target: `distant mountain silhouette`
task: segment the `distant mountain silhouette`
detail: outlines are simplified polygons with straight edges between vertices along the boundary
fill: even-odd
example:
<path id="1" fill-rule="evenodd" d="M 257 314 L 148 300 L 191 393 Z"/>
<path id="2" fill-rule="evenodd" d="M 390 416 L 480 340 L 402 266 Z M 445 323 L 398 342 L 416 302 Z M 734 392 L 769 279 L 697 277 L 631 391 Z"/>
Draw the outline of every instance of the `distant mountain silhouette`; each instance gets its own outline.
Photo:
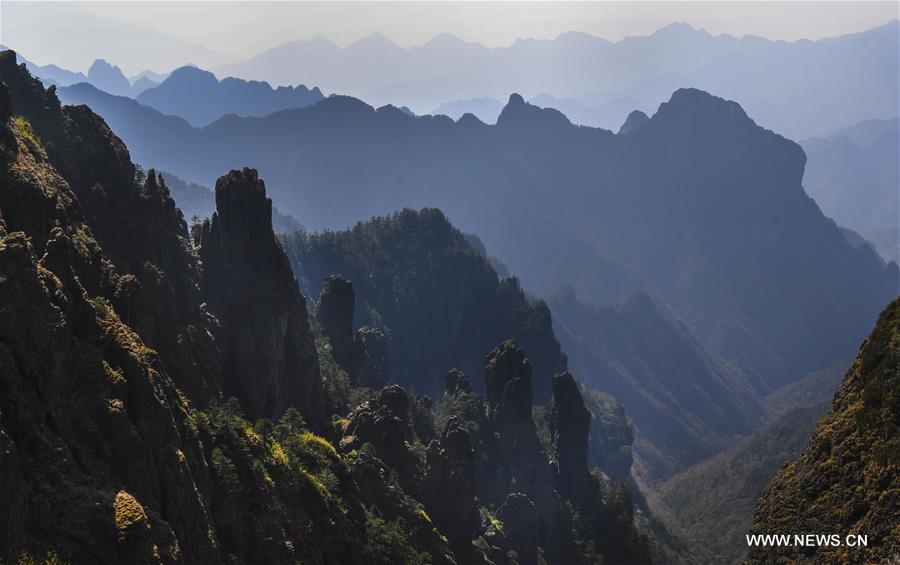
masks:
<path id="1" fill-rule="evenodd" d="M 418 114 L 429 113 L 448 101 L 487 98 L 503 100 L 511 89 L 530 99 L 548 92 L 559 101 L 549 104 L 535 99 L 536 104 L 556 107 L 577 123 L 612 128 L 620 126 L 629 110 L 654 108 L 680 86 L 692 85 L 737 101 L 764 125 L 795 138 L 804 138 L 876 116 L 893 116 L 900 90 L 900 23 L 893 21 L 865 32 L 818 40 L 778 41 L 752 36 L 713 35 L 682 23 L 671 24 L 648 36 L 631 37 L 615 42 L 576 32 L 563 33 L 554 39 L 523 39 L 507 47 L 489 48 L 444 33 L 424 45 L 404 49 L 380 35 L 363 39 L 356 45 L 343 49 L 320 36 L 312 40 L 286 43 L 239 62 L 213 69 L 218 74 L 268 81 L 272 84 L 314 83 L 329 91 L 358 96 L 377 107 L 389 103 L 408 106 Z"/>
<path id="2" fill-rule="evenodd" d="M 455 120 L 457 120 L 467 113 L 471 114 L 483 122 L 489 124 L 495 123 L 504 106 L 502 101 L 491 98 L 474 98 L 476 99 L 450 101 L 442 104 L 431 113 L 433 115 L 445 115 Z"/>
<path id="3" fill-rule="evenodd" d="M 869 120 L 835 132 L 826 137 L 812 138 L 801 142 L 808 157 L 804 186 L 825 213 L 840 224 L 858 232 L 862 237 L 874 243 L 877 250 L 887 260 L 900 261 L 900 120 L 895 118 L 890 120 Z"/>
<path id="4" fill-rule="evenodd" d="M 125 141 L 138 161 L 170 171 L 187 180 L 207 184 L 234 163 L 253 164 L 265 176 L 272 199 L 310 229 L 334 228 L 404 207 L 439 206 L 462 231 L 476 233 L 530 291 L 545 295 L 571 284 L 582 299 L 596 303 L 620 302 L 636 291 L 644 291 L 686 323 L 691 332 L 725 362 L 739 367 L 760 393 L 852 354 L 880 306 L 898 290 L 897 265 L 884 266 L 869 250 L 851 247 L 835 224 L 823 215 L 801 187 L 805 158 L 800 146 L 756 125 L 739 105 L 694 89 L 679 89 L 646 123 L 627 135 L 573 125 L 559 112 L 531 106 L 514 94 L 493 127 L 476 120 L 410 116 L 390 106 L 377 110 L 351 97 L 332 96 L 313 106 L 258 118 L 225 117 L 200 130 L 134 102 L 81 86 L 59 89 L 64 102 L 90 104 Z"/>
<path id="5" fill-rule="evenodd" d="M 88 71 L 87 78 L 89 82 L 99 89 L 114 95 L 125 96 L 129 96 L 132 86 L 119 67 L 113 65 L 102 59 L 96 59 Z"/>
<path id="6" fill-rule="evenodd" d="M 79 83 L 91 83 L 96 87 L 110 94 L 133 97 L 147 89 L 156 86 L 157 82 L 148 76 L 136 76 L 133 82 L 126 78 L 120 69 L 101 59 L 95 60 L 86 76 L 84 73 L 71 71 L 52 64 L 44 65 L 37 65 L 17 53 L 17 62 L 25 64 L 30 73 L 41 80 L 45 86 L 68 86 Z M 0 51 L 6 50 L 6 46 L 0 45 Z"/>
<path id="7" fill-rule="evenodd" d="M 316 86 L 311 90 L 304 86 L 271 88 L 267 83 L 233 78 L 218 80 L 213 73 L 190 66 L 186 66 L 175 70 L 159 85 L 143 92 L 137 97 L 138 101 L 163 113 L 182 117 L 195 126 L 203 126 L 227 114 L 246 116 L 264 116 L 283 109 L 303 107 L 317 102 L 325 97 Z"/>

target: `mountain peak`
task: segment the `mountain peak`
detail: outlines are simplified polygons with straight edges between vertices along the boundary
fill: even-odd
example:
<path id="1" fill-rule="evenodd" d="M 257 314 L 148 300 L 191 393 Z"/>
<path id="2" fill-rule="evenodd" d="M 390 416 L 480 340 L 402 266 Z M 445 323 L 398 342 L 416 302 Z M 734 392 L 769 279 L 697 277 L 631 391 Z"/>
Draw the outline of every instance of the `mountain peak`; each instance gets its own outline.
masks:
<path id="1" fill-rule="evenodd" d="M 496 122 L 498 126 L 503 126 L 527 124 L 536 124 L 540 127 L 554 128 L 564 125 L 571 125 L 570 121 L 558 110 L 551 108 L 541 108 L 532 104 L 526 103 L 523 97 L 517 93 L 512 93 L 508 102 L 501 112 Z"/>
<path id="2" fill-rule="evenodd" d="M 697 34 L 701 35 L 706 33 L 704 30 L 699 30 L 684 22 L 673 22 L 659 29 L 651 35 L 653 36 L 678 37 L 688 37 Z"/>
<path id="3" fill-rule="evenodd" d="M 369 51 L 379 49 L 400 49 L 399 46 L 381 32 L 376 32 L 361 38 L 347 48 L 350 50 L 364 50 Z"/>
<path id="4" fill-rule="evenodd" d="M 725 99 L 696 88 L 680 88 L 673 93 L 669 101 L 661 104 L 655 116 L 667 116 L 676 114 L 701 113 L 712 115 L 724 119 L 750 120 L 750 119 L 740 105 L 736 102 Z"/>
<path id="5" fill-rule="evenodd" d="M 626 120 L 619 129 L 618 134 L 622 135 L 630 133 L 634 131 L 650 120 L 650 118 L 643 112 L 639 110 L 634 110 L 627 116 Z"/>
<path id="6" fill-rule="evenodd" d="M 173 70 L 164 82 L 187 79 L 192 80 L 197 80 L 201 79 L 207 81 L 211 80 L 217 82 L 219 82 L 216 76 L 211 71 L 204 70 L 192 65 L 186 65 Z"/>

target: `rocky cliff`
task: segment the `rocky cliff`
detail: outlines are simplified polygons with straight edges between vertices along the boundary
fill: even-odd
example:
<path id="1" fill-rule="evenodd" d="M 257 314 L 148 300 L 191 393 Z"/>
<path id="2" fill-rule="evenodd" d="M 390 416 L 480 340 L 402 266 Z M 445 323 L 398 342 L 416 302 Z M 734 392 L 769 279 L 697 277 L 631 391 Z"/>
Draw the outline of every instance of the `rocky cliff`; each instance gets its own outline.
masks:
<path id="1" fill-rule="evenodd" d="M 491 401 L 486 405 L 471 393 L 471 382 L 458 372 L 447 376 L 454 414 L 438 423 L 430 400 L 392 384 L 377 392 L 354 388 L 316 332 L 285 255 L 271 230 L 271 204 L 255 170 L 231 171 L 217 182 L 215 215 L 202 226 L 198 247 L 191 244 L 183 218 L 156 173 L 139 174 L 123 145 L 88 108 L 64 106 L 16 63 L 14 53 L 0 54 L 0 530 L 0 561 L 93 563 L 374 563 L 570 563 L 647 561 L 646 540 L 634 530 L 631 502 L 597 475 L 595 502 L 569 501 L 552 462 L 557 456 L 561 473 L 586 479 L 584 418 L 573 424 L 560 414 L 553 418 L 554 447 L 540 439 L 550 432 L 533 414 L 530 364 L 517 344 L 505 343 L 491 354 L 487 369 Z M 387 365 L 377 334 L 364 331 L 354 337 L 381 366 Z M 571 387 L 552 404 L 585 416 Z"/>
<path id="2" fill-rule="evenodd" d="M 290 406 L 298 407 L 311 423 L 319 427 L 323 421 L 326 403 L 323 397 L 316 349 L 310 329 L 305 299 L 300 293 L 287 259 L 271 227 L 272 205 L 265 192 L 265 187 L 253 169 L 242 169 L 220 178 L 216 185 L 216 212 L 202 227 L 199 253 L 203 263 L 205 299 L 210 309 L 220 320 L 223 355 L 223 387 L 225 395 L 239 397 L 250 416 L 278 417 Z"/>
<path id="3" fill-rule="evenodd" d="M 765 490 L 757 504 L 751 534 L 839 534 L 839 545 L 750 547 L 747 563 L 895 562 L 900 556 L 900 459 L 900 311 L 900 299 L 895 299 L 882 312 L 872 332 L 862 345 L 856 358 L 844 378 L 827 413 L 820 419 L 806 448 L 797 459 L 783 468 Z M 867 535 L 867 547 L 847 547 L 845 535 Z"/>
<path id="4" fill-rule="evenodd" d="M 320 280 L 337 273 L 352 283 L 355 301 L 343 300 L 353 312 L 354 327 L 369 326 L 385 333 L 392 379 L 401 385 L 413 387 L 419 394 L 439 395 L 443 389 L 443 375 L 453 366 L 471 375 L 482 372 L 484 358 L 497 344 L 513 337 L 528 351 L 534 367 L 534 394 L 539 404 L 549 404 L 551 376 L 566 369 L 566 358 L 554 336 L 549 311 L 543 301 L 527 298 L 515 277 L 499 278 L 490 263 L 438 209 L 424 209 L 420 211 L 405 209 L 399 213 L 362 222 L 348 230 L 316 234 L 300 232 L 281 238 L 306 295 L 318 296 Z M 337 291 L 336 282 L 326 282 L 320 301 Z M 338 354 L 347 340 L 346 328 L 334 344 Z M 483 390 L 480 379 L 473 383 L 477 391 Z M 330 314 L 319 323 L 329 327 Z M 344 321 L 350 315 L 341 310 Z"/>
<path id="5" fill-rule="evenodd" d="M 229 208 L 226 198 L 210 230 L 236 249 L 204 252 L 238 270 L 212 282 L 189 244 L 184 223 L 155 174 L 138 180 L 123 144 L 86 108 L 61 107 L 52 88 L 46 91 L 15 62 L 14 53 L 0 54 L 0 345 L 0 560 L 55 559 L 76 563 L 355 563 L 396 562 L 417 549 L 394 534 L 399 524 L 370 513 L 360 500 L 354 478 L 326 440 L 311 433 L 300 412 L 291 406 L 280 420 L 246 421 L 239 406 L 253 397 L 223 402 L 223 364 L 232 361 L 223 338 L 234 321 L 226 310 L 223 322 L 204 306 L 204 293 L 221 298 L 231 275 L 248 266 L 240 245 L 266 229 L 246 225 L 262 207 Z M 223 178 L 223 193 L 256 196 L 252 173 L 245 171 Z M 292 315 L 303 303 L 283 254 L 280 285 L 295 292 L 277 311 Z M 288 355 L 281 375 L 310 369 Z M 272 259 L 279 246 L 269 230 L 268 248 L 260 247 L 261 257 Z M 405 524 L 428 524 L 411 510 L 404 515 Z M 274 317 L 273 327 L 305 322 L 301 321 Z M 256 355 L 263 369 L 267 357 Z"/>

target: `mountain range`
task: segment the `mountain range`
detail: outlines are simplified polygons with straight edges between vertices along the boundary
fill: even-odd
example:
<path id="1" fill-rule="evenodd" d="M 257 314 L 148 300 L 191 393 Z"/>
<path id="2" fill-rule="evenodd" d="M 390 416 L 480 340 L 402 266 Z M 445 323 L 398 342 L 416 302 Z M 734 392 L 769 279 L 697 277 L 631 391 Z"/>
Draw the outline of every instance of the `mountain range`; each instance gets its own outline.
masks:
<path id="1" fill-rule="evenodd" d="M 800 146 L 756 125 L 738 104 L 692 89 L 678 90 L 651 118 L 637 112 L 627 134 L 574 126 L 558 111 L 538 108 L 513 95 L 493 127 L 466 116 L 455 122 L 445 117 L 414 117 L 390 106 L 375 109 L 351 97 L 332 96 L 306 108 L 281 111 L 265 118 L 226 117 L 198 130 L 180 118 L 166 117 L 130 99 L 110 96 L 84 85 L 58 89 L 63 102 L 89 104 L 124 138 L 137 161 L 169 171 L 188 181 L 209 184 L 233 162 L 256 165 L 269 180 L 269 189 L 277 205 L 312 230 L 341 227 L 407 206 L 440 208 L 459 228 L 478 235 L 531 292 L 546 296 L 563 286 L 572 286 L 582 300 L 599 304 L 619 302 L 642 290 L 684 322 L 712 353 L 739 369 L 760 394 L 849 355 L 863 335 L 869 319 L 897 289 L 897 266 L 883 263 L 869 248 L 852 246 L 802 189 L 805 156 Z"/>
<path id="2" fill-rule="evenodd" d="M 504 99 L 511 90 L 531 98 L 547 92 L 558 98 L 575 98 L 584 106 L 606 110 L 570 116 L 577 122 L 611 129 L 618 126 L 632 108 L 654 108 L 680 86 L 698 87 L 737 101 L 763 125 L 798 139 L 819 135 L 873 117 L 893 117 L 896 112 L 900 67 L 900 22 L 894 21 L 864 32 L 819 40 L 777 41 L 751 36 L 712 35 L 683 23 L 671 24 L 648 36 L 631 37 L 615 42 L 577 32 L 567 32 L 553 39 L 520 39 L 508 47 L 490 48 L 445 33 L 420 46 L 403 49 L 378 32 L 343 49 L 322 36 L 281 44 L 241 62 L 212 69 L 220 75 L 268 81 L 272 84 L 313 83 L 326 90 L 356 96 L 376 106 L 388 104 L 406 105 L 419 114 L 428 113 L 450 101 L 483 98 Z M 617 100 L 630 100 L 624 107 Z"/>
<path id="3" fill-rule="evenodd" d="M 243 116 L 264 116 L 284 109 L 299 108 L 313 104 L 324 98 L 317 86 L 310 90 L 303 85 L 273 88 L 265 83 L 228 78 L 219 81 L 213 73 L 189 66 L 176 69 L 161 83 L 143 91 L 135 97 L 138 101 L 163 113 L 182 117 L 195 126 L 204 126 L 228 114 Z"/>
<path id="4" fill-rule="evenodd" d="M 630 442 L 613 402 L 606 415 L 570 372 L 535 377 L 529 354 L 510 338 L 492 347 L 472 377 L 450 368 L 437 401 L 391 383 L 375 327 L 344 343 L 342 331 L 352 319 L 353 283 L 330 273 L 312 314 L 272 227 L 272 206 L 264 181 L 250 168 L 228 170 L 215 182 L 215 213 L 190 232 L 164 181 L 152 168 L 143 174 L 104 120 L 83 106 L 65 106 L 7 52 L 0 54 L 0 181 L 0 367 L 0 556 L 4 561 L 96 563 L 413 563 L 502 565 L 660 562 L 661 546 L 617 473 L 589 466 L 589 441 L 595 437 L 592 461 L 616 461 Z M 436 211 L 403 215 L 444 233 L 403 266 L 409 270 L 467 261 L 496 291 L 500 283 L 485 261 Z M 533 308 L 514 287 L 507 296 L 485 296 L 494 314 L 516 325 L 530 322 L 517 308 Z M 538 378 L 550 386 L 546 405 L 535 406 L 533 382 Z M 447 292 L 465 296 L 465 278 L 447 281 Z M 354 346 L 364 364 L 350 366 L 344 345 Z M 401 225 L 396 236 L 408 242 L 416 226 Z M 411 319 L 426 320 L 428 311 L 413 308 Z M 553 344 L 548 318 L 539 323 Z M 392 363 L 417 352 L 403 349 Z M 601 426 L 591 424 L 595 414 L 603 414 Z M 424 281 L 411 276 L 412 290 Z"/>

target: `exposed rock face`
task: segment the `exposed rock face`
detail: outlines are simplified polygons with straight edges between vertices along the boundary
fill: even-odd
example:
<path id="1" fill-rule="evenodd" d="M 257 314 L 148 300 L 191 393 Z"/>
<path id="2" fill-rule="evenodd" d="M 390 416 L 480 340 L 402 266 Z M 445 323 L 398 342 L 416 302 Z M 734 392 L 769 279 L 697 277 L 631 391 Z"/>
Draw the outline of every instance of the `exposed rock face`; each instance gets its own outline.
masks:
<path id="1" fill-rule="evenodd" d="M 0 56 L 0 75 L 5 81 L 17 115 L 24 117 L 35 135 L 25 137 L 42 140 L 34 149 L 67 182 L 70 191 L 55 197 L 69 203 L 63 214 L 51 200 L 45 204 L 29 196 L 20 179 L 10 178 L 10 187 L 22 197 L 9 202 L 5 214 L 8 220 L 30 236 L 38 254 L 42 253 L 52 222 L 88 224 L 96 244 L 91 256 L 92 270 L 81 274 L 80 282 L 91 295 L 102 295 L 110 300 L 121 318 L 139 334 L 144 343 L 160 352 L 164 368 L 183 392 L 193 400 L 205 401 L 220 394 L 219 352 L 213 336 L 216 332 L 216 322 L 203 310 L 197 259 L 191 252 L 184 220 L 172 201 L 164 184 L 152 172 L 140 186 L 135 186 L 135 168 L 123 143 L 111 133 L 105 122 L 85 107 L 67 107 L 63 110 L 53 88 L 47 90 L 22 67 L 15 65 L 15 55 L 7 52 Z M 122 276 L 111 276 L 111 263 Z M 75 197 L 81 206 L 70 205 Z"/>
<path id="2" fill-rule="evenodd" d="M 368 327 L 363 327 L 356 331 L 356 341 L 361 347 L 363 351 L 363 356 L 357 377 L 357 384 L 362 387 L 377 388 L 384 386 L 387 382 L 389 371 L 389 348 L 388 339 L 381 330 Z"/>
<path id="3" fill-rule="evenodd" d="M 462 393 L 472 393 L 472 385 L 468 375 L 456 369 L 452 369 L 444 375 L 445 389 L 445 394 L 451 396 L 455 396 Z"/>
<path id="4" fill-rule="evenodd" d="M 499 517 L 504 525 L 504 533 L 511 546 L 516 552 L 519 562 L 523 565 L 536 565 L 538 561 L 538 544 L 541 537 L 539 513 L 535 505 L 526 495 L 519 493 L 510 493 L 499 510 Z"/>
<path id="5" fill-rule="evenodd" d="M 323 280 L 315 314 L 323 334 L 331 344 L 333 357 L 340 366 L 345 369 L 353 382 L 357 381 L 360 368 L 365 356 L 364 345 L 354 338 L 353 325 L 355 298 L 352 282 L 338 275 L 330 275 Z"/>
<path id="6" fill-rule="evenodd" d="M 348 230 L 319 233 L 298 233 L 283 238 L 285 249 L 307 296 L 314 296 L 320 291 L 311 285 L 336 272 L 353 281 L 359 323 L 384 330 L 390 355 L 390 380 L 438 399 L 443 392 L 442 377 L 449 367 L 455 367 L 472 375 L 482 375 L 485 356 L 500 342 L 512 338 L 528 351 L 533 367 L 534 398 L 538 404 L 549 405 L 551 376 L 566 369 L 566 358 L 553 334 L 549 310 L 543 302 L 528 299 L 515 277 L 500 278 L 473 240 L 454 227 L 439 209 L 425 209 L 418 211 L 406 209 L 390 216 L 374 218 Z M 471 384 L 481 394 L 483 381 L 480 377 Z"/>
<path id="7" fill-rule="evenodd" d="M 451 418 L 446 424 L 439 440 L 432 440 L 427 449 L 423 494 L 431 517 L 435 524 L 449 539 L 457 560 L 461 563 L 469 562 L 473 551 L 472 541 L 475 536 L 477 519 L 476 500 L 476 480 L 474 468 L 474 453 L 469 435 L 457 418 Z"/>
<path id="8" fill-rule="evenodd" d="M 538 509 L 541 521 L 541 543 L 549 560 L 556 558 L 559 544 L 557 525 L 558 502 L 555 490 L 554 477 L 547 455 L 543 452 L 532 417 L 532 400 L 531 365 L 525 357 L 524 351 L 512 340 L 503 343 L 487 356 L 485 372 L 485 388 L 487 395 L 488 414 L 499 437 L 500 454 L 509 472 L 509 484 L 507 492 L 520 492 L 529 496 Z"/>
<path id="9" fill-rule="evenodd" d="M 60 107 L 56 97 L 14 63 L 13 52 L 0 55 L 0 198 L 0 560 L 14 562 L 24 552 L 40 560 L 49 550 L 71 563 L 378 563 L 411 562 L 454 563 L 448 544 L 410 497 L 397 495 L 382 464 L 365 504 L 381 495 L 380 518 L 368 512 L 344 461 L 326 440 L 311 433 L 294 410 L 276 422 L 243 419 L 239 401 L 199 409 L 182 391 L 209 391 L 212 399 L 220 399 L 219 381 L 199 368 L 218 366 L 219 346 L 235 329 L 204 310 L 201 290 L 192 276 L 200 272 L 197 260 L 181 238 L 179 215 L 169 205 L 164 184 L 152 173 L 140 184 L 123 145 L 88 108 Z M 220 247 L 243 241 L 233 223 L 216 218 L 207 235 L 219 228 L 214 266 L 221 268 L 212 296 L 227 297 L 228 269 L 246 269 L 252 258 Z M 256 301 L 256 313 L 293 312 L 298 294 L 278 293 L 280 271 L 264 260 L 273 293 L 240 298 Z M 412 411 L 416 430 L 429 431 L 417 404 Z M 267 301 L 288 298 L 280 310 Z M 178 369 L 183 389 L 167 370 Z M 242 212 L 259 212 L 251 200 Z"/>
<path id="10" fill-rule="evenodd" d="M 799 546 L 753 547 L 749 549 L 747 562 L 752 564 L 775 563 L 800 563 L 805 564 L 839 562 L 892 563 L 900 556 L 897 542 L 900 531 L 900 385 L 900 299 L 896 299 L 883 310 L 873 331 L 864 343 L 836 393 L 830 409 L 818 422 L 805 450 L 797 460 L 784 467 L 766 489 L 758 503 L 751 530 L 752 534 L 823 533 L 840 535 L 843 543 L 847 534 L 864 534 L 869 537 L 867 547 Z"/>
<path id="11" fill-rule="evenodd" d="M 254 169 L 231 171 L 216 183 L 216 213 L 202 227 L 200 254 L 203 261 L 205 294 L 210 308 L 222 323 L 222 338 L 225 361 L 223 368 L 223 387 L 225 394 L 240 398 L 248 415 L 277 417 L 291 406 L 297 406 L 312 425 L 323 423 L 325 406 L 317 356 L 309 324 L 305 300 L 300 293 L 285 255 L 271 228 L 271 200 L 266 197 L 265 187 Z"/>
<path id="12" fill-rule="evenodd" d="M 345 429 L 341 447 L 346 451 L 358 449 L 367 443 L 371 444 L 377 457 L 398 473 L 401 485 L 409 493 L 414 495 L 419 493 L 421 479 L 416 458 L 410 451 L 409 445 L 413 437 L 411 400 L 407 392 L 397 385 L 389 385 L 380 391 L 376 397 L 358 407 L 350 417 L 349 423 Z"/>
<path id="13" fill-rule="evenodd" d="M 157 357 L 119 317 L 101 293 L 124 279 L 104 257 L 71 187 L 52 165 L 41 138 L 26 119 L 9 120 L 9 112 L 0 111 L 8 117 L 0 127 L 0 280 L 0 441 L 5 446 L 0 459 L 0 558 L 7 559 L 20 547 L 49 547 L 64 555 L 77 555 L 82 562 L 121 562 L 125 554 L 136 560 L 215 562 L 218 558 L 218 539 L 205 506 L 210 487 L 201 445 L 191 428 L 186 407 Z M 58 128 L 66 116 L 53 101 L 52 91 L 43 92 L 23 70 L 9 65 L 9 53 L 0 54 L 0 101 L 11 100 L 17 116 L 30 109 L 17 98 L 35 104 L 28 92 L 50 99 L 40 120 L 42 128 Z M 127 491 L 129 505 L 116 500 L 121 489 Z M 102 131 L 86 129 L 84 137 L 102 136 Z M 13 98 L 4 83 L 15 84 Z M 123 510 L 121 523 L 114 519 Z M 148 552 L 150 539 L 156 547 Z"/>
<path id="14" fill-rule="evenodd" d="M 585 404 L 591 415 L 589 450 L 589 468 L 598 467 L 606 474 L 621 481 L 630 480 L 633 461 L 632 446 L 634 442 L 634 429 L 625 412 L 623 405 L 613 396 L 586 388 L 584 392 Z"/>
<path id="15" fill-rule="evenodd" d="M 531 418 L 531 409 L 533 402 L 531 364 L 525 357 L 525 352 L 512 340 L 505 342 L 489 354 L 486 361 L 485 376 L 486 397 L 490 415 L 501 430 L 501 436 L 506 431 L 512 432 L 525 422 Z M 512 440 L 512 433 L 507 433 Z"/>
<path id="16" fill-rule="evenodd" d="M 549 428 L 557 477 L 557 487 L 561 495 L 571 498 L 577 497 L 584 489 L 586 484 L 590 479 L 588 472 L 588 444 L 591 414 L 585 407 L 576 382 L 570 373 L 561 373 L 554 376 L 552 381 L 553 397 L 549 418 Z"/>
<path id="17" fill-rule="evenodd" d="M 352 282 L 338 275 L 330 275 L 323 280 L 319 297 L 316 307 L 315 315 L 324 335 L 335 344 L 350 343 L 353 339 L 353 320 L 355 299 Z"/>

